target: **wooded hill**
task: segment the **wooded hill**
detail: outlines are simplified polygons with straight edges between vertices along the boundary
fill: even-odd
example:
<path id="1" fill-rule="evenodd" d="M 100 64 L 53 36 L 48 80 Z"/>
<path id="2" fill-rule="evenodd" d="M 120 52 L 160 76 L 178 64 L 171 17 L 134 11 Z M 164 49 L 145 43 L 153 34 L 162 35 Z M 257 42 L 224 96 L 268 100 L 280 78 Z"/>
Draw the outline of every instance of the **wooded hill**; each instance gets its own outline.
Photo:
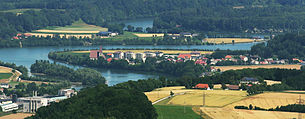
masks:
<path id="1" fill-rule="evenodd" d="M 246 30 L 251 31 L 255 29 L 264 30 L 272 29 L 275 30 L 283 30 L 287 32 L 298 30 L 302 30 L 304 26 L 305 15 L 303 14 L 304 8 L 304 0 L 263 0 L 259 1 L 253 0 L 249 1 L 223 0 L 169 0 L 117 0 L 113 1 L 107 0 L 92 0 L 88 1 L 78 0 L 54 0 L 50 1 L 46 0 L 25 0 L 21 1 L 11 0 L 0 0 L 0 28 L 0 38 L 7 39 L 16 34 L 16 32 L 23 32 L 41 28 L 48 26 L 60 26 L 69 25 L 74 21 L 80 19 L 80 18 L 87 23 L 105 27 L 109 27 L 114 30 L 121 26 L 115 25 L 109 25 L 114 21 L 126 19 L 131 19 L 149 17 L 156 17 L 153 30 L 151 31 L 160 32 L 201 31 L 205 32 L 209 31 L 224 32 L 243 32 Z M 22 10 L 22 14 L 18 14 L 5 10 L 24 9 L 35 9 L 31 11 Z M 271 30 L 270 32 L 276 32 Z"/>

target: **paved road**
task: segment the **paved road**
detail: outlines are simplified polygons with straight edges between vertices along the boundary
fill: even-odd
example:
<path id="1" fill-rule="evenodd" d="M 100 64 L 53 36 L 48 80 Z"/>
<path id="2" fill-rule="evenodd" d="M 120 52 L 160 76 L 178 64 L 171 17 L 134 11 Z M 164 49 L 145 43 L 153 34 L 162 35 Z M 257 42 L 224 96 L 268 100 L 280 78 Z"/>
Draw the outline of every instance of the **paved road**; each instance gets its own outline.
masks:
<path id="1" fill-rule="evenodd" d="M 168 96 L 163 98 L 162 98 L 152 103 L 153 105 L 166 99 L 170 98 L 172 96 Z M 173 95 L 173 97 L 178 95 L 182 95 L 186 93 L 187 92 L 182 92 L 184 93 L 178 93 Z"/>

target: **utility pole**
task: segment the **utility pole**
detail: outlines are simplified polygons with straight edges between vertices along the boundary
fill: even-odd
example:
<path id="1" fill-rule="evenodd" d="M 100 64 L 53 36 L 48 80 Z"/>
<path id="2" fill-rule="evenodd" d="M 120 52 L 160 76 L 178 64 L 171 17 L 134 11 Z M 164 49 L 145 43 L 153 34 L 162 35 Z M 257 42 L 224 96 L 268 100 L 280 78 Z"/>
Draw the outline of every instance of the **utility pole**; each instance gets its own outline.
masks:
<path id="1" fill-rule="evenodd" d="M 297 99 L 296 104 L 301 104 L 299 105 L 304 104 L 304 100 L 301 98 L 301 94 L 299 97 L 299 99 Z M 302 115 L 300 111 L 298 114 L 298 119 L 302 119 Z"/>

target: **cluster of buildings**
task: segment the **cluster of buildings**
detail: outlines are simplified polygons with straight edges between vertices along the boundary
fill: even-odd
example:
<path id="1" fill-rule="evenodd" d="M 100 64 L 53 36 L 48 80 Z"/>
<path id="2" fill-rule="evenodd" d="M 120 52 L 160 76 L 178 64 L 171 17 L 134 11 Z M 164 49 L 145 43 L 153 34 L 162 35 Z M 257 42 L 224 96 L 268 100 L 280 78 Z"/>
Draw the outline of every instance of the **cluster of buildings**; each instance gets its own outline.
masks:
<path id="1" fill-rule="evenodd" d="M 227 55 L 223 58 L 219 59 L 210 59 L 210 65 L 215 65 L 219 62 L 224 61 L 241 62 L 244 64 L 248 64 L 257 65 L 262 64 L 260 65 L 265 64 L 284 64 L 288 63 L 289 60 L 287 59 L 282 59 L 274 58 L 276 59 L 272 58 L 262 59 L 261 57 L 254 55 L 255 56 L 249 55 L 251 56 L 237 55 Z M 299 60 L 297 61 L 304 62 L 300 60 Z"/>
<path id="2" fill-rule="evenodd" d="M 2 97 L 0 100 L 0 107 L 1 107 L 3 112 L 7 112 L 20 109 L 21 108 L 22 108 L 22 112 L 26 112 L 33 113 L 37 111 L 40 107 L 46 106 L 53 102 L 59 102 L 59 101 L 67 99 L 78 93 L 71 89 L 63 89 L 58 91 L 58 95 L 54 95 L 50 96 L 51 95 L 45 96 L 37 96 L 37 91 L 33 91 L 33 96 L 31 97 L 23 97 L 17 98 L 17 95 L 13 95 L 10 97 Z"/>
<path id="3" fill-rule="evenodd" d="M 251 84 L 259 84 L 259 80 L 257 78 L 249 77 L 245 77 L 240 80 L 240 84 L 238 85 L 231 85 L 227 84 L 226 87 L 225 91 L 226 90 L 243 90 L 239 87 L 243 84 L 245 84 L 250 87 L 253 85 Z M 210 84 L 204 84 L 200 83 L 196 85 L 192 88 L 197 89 L 199 89 L 212 90 L 209 85 Z"/>

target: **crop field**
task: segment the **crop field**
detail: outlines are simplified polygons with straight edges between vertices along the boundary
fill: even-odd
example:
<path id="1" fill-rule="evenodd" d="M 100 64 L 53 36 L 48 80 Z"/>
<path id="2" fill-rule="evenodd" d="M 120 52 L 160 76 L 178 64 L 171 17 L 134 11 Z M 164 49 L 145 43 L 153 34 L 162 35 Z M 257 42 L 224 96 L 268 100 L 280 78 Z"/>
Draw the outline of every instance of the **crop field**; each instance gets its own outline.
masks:
<path id="1" fill-rule="evenodd" d="M 277 106 L 292 104 L 295 104 L 300 95 L 304 98 L 305 94 L 282 93 L 274 92 L 268 92 L 266 93 L 260 94 L 249 97 L 235 103 L 233 103 L 224 107 L 220 108 L 206 107 L 202 107 L 201 110 L 207 115 L 212 118 L 217 119 L 224 119 L 222 118 L 231 119 L 242 119 L 246 118 L 265 119 L 288 119 L 297 118 L 298 113 L 288 112 L 270 111 L 266 111 L 248 110 L 234 109 L 234 106 L 248 106 L 251 104 L 254 106 L 256 106 L 264 108 L 274 108 Z M 287 91 L 290 92 L 296 92 L 294 91 Z M 303 115 L 304 119 L 305 115 Z"/>
<path id="2" fill-rule="evenodd" d="M 185 111 L 184 113 L 184 108 L 183 106 L 179 106 L 163 105 L 154 105 L 154 107 L 155 107 L 158 114 L 158 119 L 200 119 L 200 116 L 193 111 L 192 108 L 193 107 L 187 106 L 185 107 Z"/>
<path id="3" fill-rule="evenodd" d="M 172 91 L 174 93 L 180 93 L 190 91 L 188 90 L 183 90 L 184 88 L 184 86 L 180 86 L 176 87 L 168 87 L 155 89 L 154 91 L 149 92 L 145 92 L 145 94 L 151 102 L 153 102 L 157 101 L 157 100 L 165 97 L 170 96 L 170 91 Z"/>
<path id="4" fill-rule="evenodd" d="M 31 116 L 34 114 L 26 113 L 15 113 L 17 114 L 12 114 L 0 117 L 0 119 L 23 119 L 27 117 Z"/>
<path id="5" fill-rule="evenodd" d="M 66 38 L 73 37 L 80 38 L 80 37 L 84 38 L 85 37 L 92 38 L 92 34 L 58 34 L 61 38 L 66 37 Z M 30 34 L 37 37 L 48 37 L 46 36 L 54 37 L 55 34 L 47 33 L 28 33 Z"/>
<path id="6" fill-rule="evenodd" d="M 290 112 L 269 111 L 248 110 L 235 109 L 229 108 L 217 108 L 205 107 L 201 107 L 201 110 L 209 117 L 215 119 L 291 119 L 296 118 L 298 117 L 298 113 Z M 305 117 L 304 113 L 303 115 L 303 119 Z M 204 117 L 205 119 L 205 116 Z"/>
<path id="7" fill-rule="evenodd" d="M 162 37 L 165 35 L 160 33 L 158 34 L 150 34 L 146 33 L 148 34 L 140 33 L 132 33 L 138 37 L 152 37 L 156 36 L 158 37 Z"/>
<path id="8" fill-rule="evenodd" d="M 267 84 L 267 85 L 280 84 L 281 84 L 281 81 L 276 81 L 268 80 L 264 80 Z"/>
<path id="9" fill-rule="evenodd" d="M 191 90 L 190 92 L 186 92 L 186 94 L 173 97 L 168 103 L 168 104 L 175 105 L 187 105 L 198 106 L 203 104 L 203 94 L 205 94 L 205 106 L 216 107 L 221 107 L 241 100 L 245 98 L 246 98 L 247 94 L 245 91 L 241 91 L 223 90 Z"/>
<path id="10" fill-rule="evenodd" d="M 248 97 L 248 98 L 238 102 L 231 105 L 229 105 L 233 107 L 236 106 L 248 106 L 251 104 L 254 106 L 256 106 L 264 108 L 276 108 L 276 106 L 284 106 L 290 104 L 295 104 L 299 96 L 305 97 L 305 94 L 301 94 L 285 93 L 267 92 L 268 93 L 259 94 L 254 96 Z"/>
<path id="11" fill-rule="evenodd" d="M 110 53 L 119 52 L 117 51 L 125 52 L 130 51 L 136 53 L 144 53 L 145 51 L 154 52 L 159 52 L 157 51 L 162 52 L 165 54 L 174 54 L 187 53 L 191 53 L 192 51 L 176 50 L 104 50 L 102 51 L 106 53 Z M 210 51 L 197 51 L 200 52 L 202 54 L 210 54 L 214 52 Z M 74 53 L 90 53 L 90 51 L 71 51 Z"/>
<path id="12" fill-rule="evenodd" d="M 234 39 L 234 43 L 247 43 L 254 42 L 255 40 L 247 38 L 206 38 L 205 41 L 211 43 L 220 44 L 224 43 L 227 44 L 231 44 Z"/>
<path id="13" fill-rule="evenodd" d="M 246 65 L 230 66 L 215 66 L 216 69 L 220 69 L 222 71 L 233 70 L 244 69 L 248 68 L 252 69 L 263 68 L 273 68 L 288 69 L 295 69 L 300 70 L 301 66 L 302 65 L 296 64 L 291 64 L 283 65 L 279 64 L 277 65 Z"/>

